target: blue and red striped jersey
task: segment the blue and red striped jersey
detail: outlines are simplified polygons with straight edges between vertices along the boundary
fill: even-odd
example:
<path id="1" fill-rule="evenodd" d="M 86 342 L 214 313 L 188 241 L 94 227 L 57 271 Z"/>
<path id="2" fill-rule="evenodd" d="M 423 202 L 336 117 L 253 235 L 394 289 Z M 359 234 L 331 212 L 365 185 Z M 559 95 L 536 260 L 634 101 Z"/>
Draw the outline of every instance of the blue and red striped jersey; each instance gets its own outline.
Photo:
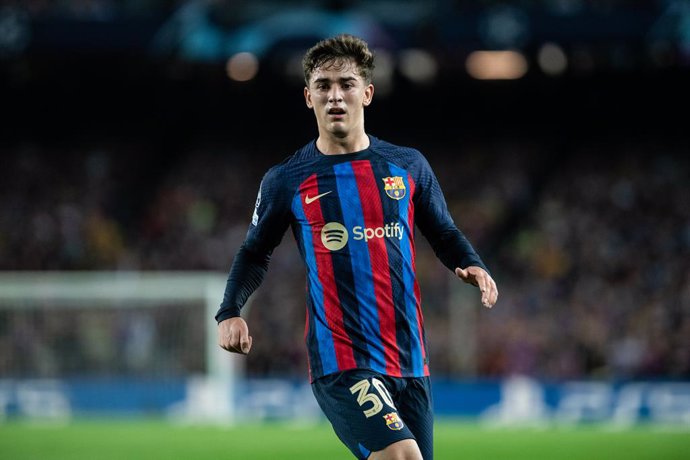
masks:
<path id="1" fill-rule="evenodd" d="M 451 269 L 473 265 L 487 268 L 451 218 L 439 184 L 429 164 L 418 150 L 393 145 L 370 135 L 370 146 L 365 150 L 349 154 L 325 155 L 319 152 L 313 141 L 267 172 L 262 181 L 252 221 L 244 243 L 233 263 L 224 299 L 216 319 L 237 316 L 246 299 L 260 283 L 271 253 L 281 240 L 287 228 L 291 227 L 307 272 L 307 317 L 305 333 L 311 379 L 349 369 L 364 368 L 394 377 L 418 377 L 430 375 L 419 287 L 416 274 L 414 234 L 415 226 L 420 229 L 444 264 Z"/>

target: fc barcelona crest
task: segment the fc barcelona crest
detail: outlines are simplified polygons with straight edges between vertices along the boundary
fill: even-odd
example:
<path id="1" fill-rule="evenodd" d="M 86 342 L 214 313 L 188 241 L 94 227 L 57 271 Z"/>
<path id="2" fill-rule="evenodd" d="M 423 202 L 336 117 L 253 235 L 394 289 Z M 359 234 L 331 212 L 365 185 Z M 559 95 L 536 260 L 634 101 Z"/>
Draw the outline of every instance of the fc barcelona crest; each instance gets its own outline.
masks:
<path id="1" fill-rule="evenodd" d="M 406 189 L 405 184 L 402 177 L 398 176 L 394 176 L 392 177 L 386 177 L 382 179 L 384 183 L 385 187 L 385 191 L 388 196 L 393 199 L 399 200 L 405 197 L 406 193 Z"/>
<path id="2" fill-rule="evenodd" d="M 401 430 L 404 426 L 397 413 L 398 412 L 393 412 L 383 416 L 389 429 L 394 430 Z"/>

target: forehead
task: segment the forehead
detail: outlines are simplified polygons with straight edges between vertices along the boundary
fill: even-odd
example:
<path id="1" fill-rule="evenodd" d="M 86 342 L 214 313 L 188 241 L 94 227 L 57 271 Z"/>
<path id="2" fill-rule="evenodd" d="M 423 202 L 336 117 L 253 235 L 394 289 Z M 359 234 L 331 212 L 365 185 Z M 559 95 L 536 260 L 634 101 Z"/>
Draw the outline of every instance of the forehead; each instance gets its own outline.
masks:
<path id="1" fill-rule="evenodd" d="M 318 79 L 323 79 L 336 80 L 353 77 L 361 80 L 361 76 L 358 68 L 354 61 L 347 59 L 337 59 L 335 60 L 328 61 L 314 69 L 311 75 L 310 81 L 314 81 Z"/>

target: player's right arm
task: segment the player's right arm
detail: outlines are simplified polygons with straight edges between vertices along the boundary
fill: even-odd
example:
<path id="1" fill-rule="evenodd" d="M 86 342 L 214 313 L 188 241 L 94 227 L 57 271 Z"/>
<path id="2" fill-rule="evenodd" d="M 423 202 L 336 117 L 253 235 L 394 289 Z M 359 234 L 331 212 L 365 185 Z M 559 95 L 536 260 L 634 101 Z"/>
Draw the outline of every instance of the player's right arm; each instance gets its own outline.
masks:
<path id="1" fill-rule="evenodd" d="M 270 251 L 262 254 L 257 254 L 248 249 L 245 242 L 235 257 L 226 285 L 223 301 L 215 317 L 218 323 L 218 341 L 220 347 L 230 352 L 247 354 L 251 347 L 251 339 L 246 322 L 240 316 L 241 309 L 249 297 L 260 285 L 268 268 L 268 264 L 270 260 Z"/>
<path id="2" fill-rule="evenodd" d="M 264 176 L 259 191 L 251 224 L 244 242 L 235 256 L 227 281 L 223 299 L 215 318 L 218 323 L 218 334 L 219 345 L 228 351 L 246 354 L 252 346 L 246 322 L 240 317 L 241 310 L 249 297 L 261 284 L 268 267 L 272 252 L 280 242 L 290 222 L 290 191 L 286 190 L 284 177 L 282 180 L 274 168 Z"/>

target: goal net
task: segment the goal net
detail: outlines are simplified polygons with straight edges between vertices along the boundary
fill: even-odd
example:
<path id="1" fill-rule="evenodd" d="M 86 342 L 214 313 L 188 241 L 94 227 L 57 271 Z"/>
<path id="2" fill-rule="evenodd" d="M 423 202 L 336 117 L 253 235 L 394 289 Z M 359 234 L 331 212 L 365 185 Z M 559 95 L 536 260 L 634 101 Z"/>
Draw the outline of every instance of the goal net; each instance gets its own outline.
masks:
<path id="1" fill-rule="evenodd" d="M 241 360 L 217 347 L 215 314 L 223 294 L 227 274 L 197 272 L 0 272 L 0 418 L 15 416 L 49 419 L 64 419 L 76 415 L 165 415 L 183 422 L 232 422 L 235 414 L 234 397 L 237 379 L 242 375 Z"/>

